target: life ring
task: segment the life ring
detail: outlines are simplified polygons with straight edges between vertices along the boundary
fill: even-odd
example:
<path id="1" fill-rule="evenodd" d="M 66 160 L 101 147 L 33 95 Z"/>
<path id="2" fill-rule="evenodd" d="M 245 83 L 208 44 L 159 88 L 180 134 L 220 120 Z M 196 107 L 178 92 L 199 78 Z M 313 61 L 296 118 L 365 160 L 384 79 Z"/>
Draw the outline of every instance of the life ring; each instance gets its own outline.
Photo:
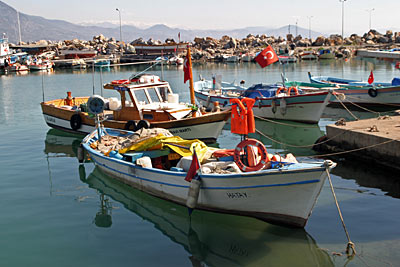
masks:
<path id="1" fill-rule="evenodd" d="M 143 128 L 147 129 L 150 128 L 150 123 L 146 120 L 141 120 L 137 123 L 136 127 L 136 131 Z"/>
<path id="2" fill-rule="evenodd" d="M 288 91 L 288 95 L 290 96 L 291 95 L 291 91 L 294 90 L 295 95 L 299 95 L 298 89 L 294 86 L 293 86 L 289 88 Z"/>
<path id="3" fill-rule="evenodd" d="M 131 120 L 129 120 L 125 125 L 124 129 L 127 130 L 133 131 L 137 131 L 137 126 L 135 121 Z"/>
<path id="4" fill-rule="evenodd" d="M 372 97 L 376 97 L 378 93 L 378 92 L 375 88 L 371 88 L 368 90 L 368 94 Z"/>
<path id="5" fill-rule="evenodd" d="M 255 139 L 245 139 L 236 146 L 234 156 L 234 160 L 237 165 L 239 169 L 245 172 L 256 171 L 262 169 L 269 160 L 267 150 L 263 144 L 259 141 Z M 259 154 L 261 157 L 260 161 L 254 166 L 247 166 L 242 162 L 241 157 L 242 151 L 248 146 L 254 146 L 258 148 Z"/>
<path id="6" fill-rule="evenodd" d="M 129 80 L 123 79 L 125 80 L 115 80 L 110 83 L 112 84 L 119 85 L 129 83 Z"/>
<path id="7" fill-rule="evenodd" d="M 276 92 L 276 96 L 277 95 L 281 93 L 281 91 L 286 91 L 288 90 L 284 87 L 279 87 Z"/>
<path id="8" fill-rule="evenodd" d="M 73 130 L 76 131 L 81 128 L 82 123 L 82 119 L 80 115 L 76 113 L 72 115 L 70 119 L 70 125 Z"/>

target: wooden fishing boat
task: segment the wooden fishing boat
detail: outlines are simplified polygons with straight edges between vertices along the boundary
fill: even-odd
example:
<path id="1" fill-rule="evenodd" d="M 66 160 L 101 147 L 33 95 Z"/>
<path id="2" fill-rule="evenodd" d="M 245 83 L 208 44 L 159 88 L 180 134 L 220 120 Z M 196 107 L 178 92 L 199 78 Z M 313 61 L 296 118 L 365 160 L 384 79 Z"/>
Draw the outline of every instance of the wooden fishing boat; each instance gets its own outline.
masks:
<path id="1" fill-rule="evenodd" d="M 258 170 L 244 168 L 245 172 L 237 169 L 241 166 L 236 158 L 236 152 L 240 155 L 241 150 L 252 146 L 239 146 L 249 139 L 242 142 L 235 148 L 235 161 L 218 161 L 215 155 L 220 151 L 214 148 L 213 153 L 199 141 L 193 140 L 184 142 L 191 142 L 189 146 L 182 147 L 182 139 L 173 144 L 173 138 L 156 132 L 151 138 L 142 138 L 140 131 L 132 132 L 100 127 L 82 140 L 82 145 L 89 154 L 91 159 L 97 167 L 114 178 L 149 194 L 183 205 L 197 209 L 247 216 L 278 224 L 300 227 L 304 227 L 309 217 L 324 183 L 328 173 L 336 164 L 330 161 L 311 163 L 296 163 L 297 161 L 286 162 L 287 158 L 275 162 L 275 156 L 271 156 L 271 161 L 262 161 L 267 157 L 261 156 L 262 160 L 257 162 Z M 139 141 L 131 143 L 129 148 L 121 147 L 117 148 L 109 142 L 114 139 L 118 144 L 127 144 L 132 137 Z M 265 146 L 253 139 L 259 149 L 266 152 Z M 198 168 L 196 176 L 193 168 L 196 163 Z M 189 183 L 187 178 L 190 174 L 194 175 Z M 221 172 L 222 164 L 226 167 Z"/>
<path id="2" fill-rule="evenodd" d="M 275 84 L 270 85 L 264 84 L 257 84 L 248 88 L 228 83 L 221 83 L 220 87 L 215 85 L 213 81 L 202 80 L 195 82 L 195 95 L 200 104 L 208 108 L 214 103 L 217 102 L 224 108 L 229 106 L 230 99 L 241 97 L 247 97 L 254 98 L 256 102 L 253 108 L 254 115 L 264 118 L 273 119 L 289 120 L 307 123 L 318 123 L 324 109 L 328 104 L 332 94 L 331 90 L 322 90 L 306 93 L 297 87 L 289 88 L 285 88 L 281 85 Z"/>
<path id="3" fill-rule="evenodd" d="M 343 95 L 346 97 L 339 99 L 333 96 L 329 104 L 331 106 L 341 106 L 340 102 L 351 104 L 352 103 L 366 107 L 385 109 L 389 110 L 393 109 L 397 109 L 400 104 L 400 78 L 395 78 L 389 83 L 379 82 L 369 83 L 364 81 L 331 77 L 327 76 L 313 76 L 309 73 L 309 78 L 312 83 L 296 82 L 288 82 L 286 86 L 298 86 L 310 89 L 311 90 L 320 89 L 325 90 L 330 88 Z"/>
<path id="4" fill-rule="evenodd" d="M 197 138 L 209 142 L 214 142 L 221 132 L 224 125 L 229 118 L 229 111 L 225 111 L 202 113 L 190 104 L 179 103 L 179 95 L 173 93 L 168 82 L 160 80 L 158 76 L 150 75 L 144 75 L 125 80 L 116 80 L 104 85 L 105 89 L 120 93 L 120 99 L 115 97 L 104 99 L 108 107 L 104 112 L 104 125 L 111 128 L 136 130 L 142 127 L 156 127 L 169 129 L 172 133 L 187 139 Z M 89 97 L 72 97 L 69 92 L 67 98 L 47 101 L 41 103 L 42 110 L 46 123 L 51 127 L 71 132 L 86 134 L 94 130 L 95 122 L 92 114 L 88 113 L 86 105 Z"/>

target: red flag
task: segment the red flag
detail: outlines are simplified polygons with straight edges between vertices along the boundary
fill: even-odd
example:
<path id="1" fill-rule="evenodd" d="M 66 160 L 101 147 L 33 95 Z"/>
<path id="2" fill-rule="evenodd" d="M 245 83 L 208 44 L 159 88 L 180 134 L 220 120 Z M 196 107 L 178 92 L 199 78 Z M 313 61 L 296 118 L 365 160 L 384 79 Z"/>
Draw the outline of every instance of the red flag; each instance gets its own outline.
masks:
<path id="1" fill-rule="evenodd" d="M 197 171 L 200 167 L 196 152 L 195 149 L 192 156 L 192 161 L 189 169 L 185 178 L 186 181 L 191 182 L 192 178 L 196 176 Z"/>
<path id="2" fill-rule="evenodd" d="M 255 61 L 263 68 L 279 60 L 275 52 L 271 46 L 270 44 L 267 48 L 266 48 L 255 57 Z"/>
<path id="3" fill-rule="evenodd" d="M 373 72 L 372 69 L 368 79 L 368 83 L 371 84 L 375 81 L 374 80 Z"/>
<path id="4" fill-rule="evenodd" d="M 184 83 L 189 80 L 192 79 L 191 72 L 190 67 L 191 69 L 190 63 L 192 62 L 189 62 L 189 57 L 191 56 L 189 52 L 189 48 L 188 51 L 188 52 L 184 62 L 183 70 L 184 72 Z"/>

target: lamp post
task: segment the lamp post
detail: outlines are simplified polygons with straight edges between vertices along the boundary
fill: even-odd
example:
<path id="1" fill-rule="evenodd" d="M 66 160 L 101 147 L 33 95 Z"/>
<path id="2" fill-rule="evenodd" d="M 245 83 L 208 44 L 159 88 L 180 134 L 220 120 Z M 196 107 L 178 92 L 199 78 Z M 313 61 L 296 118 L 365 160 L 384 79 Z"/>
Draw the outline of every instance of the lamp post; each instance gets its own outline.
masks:
<path id="1" fill-rule="evenodd" d="M 344 40 L 344 2 L 348 0 L 340 0 L 338 1 L 342 3 L 342 40 Z"/>
<path id="2" fill-rule="evenodd" d="M 365 11 L 369 12 L 369 30 L 371 30 L 372 29 L 371 24 L 372 11 L 376 10 L 373 8 L 372 9 L 368 9 Z"/>
<path id="3" fill-rule="evenodd" d="M 116 11 L 118 11 L 119 15 L 120 29 L 120 41 L 122 44 L 122 28 L 121 15 L 121 11 L 117 8 L 116 7 Z"/>
<path id="4" fill-rule="evenodd" d="M 307 16 L 307 17 L 309 21 L 309 38 L 311 42 L 311 19 L 314 17 L 312 16 Z"/>

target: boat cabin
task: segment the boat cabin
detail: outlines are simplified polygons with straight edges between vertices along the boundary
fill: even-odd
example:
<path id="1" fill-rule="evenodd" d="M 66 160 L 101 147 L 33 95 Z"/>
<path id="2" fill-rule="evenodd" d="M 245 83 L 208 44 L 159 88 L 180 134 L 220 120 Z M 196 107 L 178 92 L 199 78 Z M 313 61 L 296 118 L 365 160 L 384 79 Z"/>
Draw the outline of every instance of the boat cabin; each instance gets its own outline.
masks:
<path id="1" fill-rule="evenodd" d="M 113 112 L 113 116 L 114 120 L 121 120 L 125 121 L 132 120 L 146 120 L 150 122 L 166 121 L 180 119 L 192 116 L 192 108 L 185 104 L 179 102 L 179 95 L 173 93 L 168 82 L 160 80 L 159 76 L 145 74 L 144 75 L 127 80 L 115 80 L 104 85 L 104 89 L 116 90 L 120 95 L 120 101 L 115 98 L 110 98 L 109 107 Z"/>

